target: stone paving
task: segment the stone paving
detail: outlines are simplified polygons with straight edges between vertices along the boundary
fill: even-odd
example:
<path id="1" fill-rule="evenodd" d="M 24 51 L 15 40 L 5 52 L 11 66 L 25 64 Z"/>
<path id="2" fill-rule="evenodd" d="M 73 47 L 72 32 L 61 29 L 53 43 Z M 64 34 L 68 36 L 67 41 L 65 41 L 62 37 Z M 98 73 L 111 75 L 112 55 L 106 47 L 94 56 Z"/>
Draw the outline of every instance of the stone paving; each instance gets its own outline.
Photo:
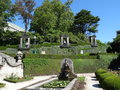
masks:
<path id="1" fill-rule="evenodd" d="M 85 73 L 87 74 L 78 74 L 78 76 L 85 76 L 85 83 L 86 81 L 85 89 L 83 90 L 104 90 L 100 87 L 99 83 L 99 82 L 100 81 L 96 80 L 95 75 L 94 73 L 87 73 L 89 74 Z"/>
<path id="2" fill-rule="evenodd" d="M 51 75 L 49 76 L 38 76 L 33 78 L 35 79 L 28 81 L 17 83 L 12 83 L 4 81 L 0 81 L 0 82 L 5 83 L 6 83 L 6 86 L 5 87 L 0 89 L 1 90 L 18 90 L 32 84 L 43 80 L 48 79 L 51 77 L 57 76 L 55 75 Z M 83 90 L 103 90 L 103 89 L 99 87 L 99 83 L 96 79 L 94 73 L 85 73 L 81 74 L 76 74 L 79 76 L 85 76 L 85 83 L 86 81 L 85 89 Z"/>

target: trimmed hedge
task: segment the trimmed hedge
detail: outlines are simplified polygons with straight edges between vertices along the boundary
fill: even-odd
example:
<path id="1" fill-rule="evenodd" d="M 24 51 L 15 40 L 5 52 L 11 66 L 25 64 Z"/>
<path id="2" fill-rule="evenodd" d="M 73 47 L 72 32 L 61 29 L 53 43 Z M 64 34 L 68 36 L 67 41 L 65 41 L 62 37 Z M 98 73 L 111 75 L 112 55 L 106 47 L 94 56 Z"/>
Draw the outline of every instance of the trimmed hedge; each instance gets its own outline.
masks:
<path id="1" fill-rule="evenodd" d="M 120 90 L 120 76 L 116 75 L 118 74 L 109 73 L 111 72 L 106 72 L 106 70 L 102 69 L 100 69 L 95 72 L 96 76 L 100 83 L 101 87 L 105 89 L 106 90 Z"/>
<path id="2" fill-rule="evenodd" d="M 115 75 L 117 76 L 113 75 L 111 76 L 110 76 L 104 79 L 103 84 L 103 88 L 106 90 L 120 90 L 120 76 Z"/>
<path id="3" fill-rule="evenodd" d="M 104 83 L 103 82 L 106 78 L 111 76 L 115 76 L 115 75 L 109 72 L 107 73 L 100 74 L 100 76 L 99 81 L 102 87 L 104 87 Z"/>
<path id="4" fill-rule="evenodd" d="M 8 48 L 17 48 L 19 46 L 17 45 L 10 45 L 6 46 L 0 46 L 0 50 L 6 50 Z"/>
<path id="5" fill-rule="evenodd" d="M 48 58 L 50 59 L 40 58 L 24 58 L 23 62 L 24 64 L 23 63 L 24 67 L 24 74 L 27 75 L 37 76 L 38 75 L 50 75 L 59 74 L 61 69 L 60 66 L 61 68 L 61 61 L 64 59 L 54 59 Z M 73 60 L 74 68 L 75 73 L 91 73 L 95 72 L 98 68 L 97 69 L 98 65 L 96 64 L 98 60 L 96 59 L 71 59 Z"/>
<path id="6" fill-rule="evenodd" d="M 96 59 L 96 56 L 82 55 L 48 55 L 34 54 L 26 54 L 26 56 L 24 57 L 29 58 L 39 58 L 52 59 L 61 59 L 66 58 L 79 59 L 77 58 L 84 59 L 89 59 L 87 58 L 92 59 Z"/>
<path id="7" fill-rule="evenodd" d="M 100 75 L 107 72 L 106 70 L 102 69 L 98 69 L 95 73 L 96 76 L 98 80 L 100 79 Z"/>

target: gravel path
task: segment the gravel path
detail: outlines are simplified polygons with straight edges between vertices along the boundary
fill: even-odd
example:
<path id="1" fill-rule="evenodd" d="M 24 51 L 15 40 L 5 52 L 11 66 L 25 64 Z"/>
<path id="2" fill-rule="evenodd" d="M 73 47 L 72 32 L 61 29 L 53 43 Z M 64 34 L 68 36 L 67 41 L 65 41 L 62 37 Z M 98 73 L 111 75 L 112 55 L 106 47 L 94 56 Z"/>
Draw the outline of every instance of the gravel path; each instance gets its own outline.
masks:
<path id="1" fill-rule="evenodd" d="M 94 73 L 90 73 L 86 74 L 78 74 L 78 76 L 85 76 L 85 83 L 86 81 L 85 89 L 83 90 L 104 90 L 99 86 L 99 82 L 96 80 L 95 75 Z"/>

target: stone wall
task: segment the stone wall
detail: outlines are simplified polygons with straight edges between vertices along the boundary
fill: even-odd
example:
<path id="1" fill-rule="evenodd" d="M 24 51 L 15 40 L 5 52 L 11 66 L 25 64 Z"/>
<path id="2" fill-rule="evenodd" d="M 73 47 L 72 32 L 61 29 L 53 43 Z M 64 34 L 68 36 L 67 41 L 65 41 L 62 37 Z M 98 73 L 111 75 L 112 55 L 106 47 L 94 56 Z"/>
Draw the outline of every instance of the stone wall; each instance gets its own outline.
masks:
<path id="1" fill-rule="evenodd" d="M 36 51 L 36 53 L 44 54 L 49 55 L 75 55 L 89 53 L 106 53 L 106 48 L 108 47 L 104 46 L 96 47 L 92 47 L 89 45 L 85 45 L 87 46 L 73 46 L 69 48 L 61 48 L 58 46 L 47 47 L 43 47 L 35 49 L 32 49 L 30 50 L 32 54 L 33 53 Z"/>
<path id="2" fill-rule="evenodd" d="M 18 77 L 23 77 L 23 64 L 20 62 L 15 62 L 17 61 L 13 58 L 7 55 L 0 53 L 0 79 L 3 79 L 12 75 L 14 75 Z"/>

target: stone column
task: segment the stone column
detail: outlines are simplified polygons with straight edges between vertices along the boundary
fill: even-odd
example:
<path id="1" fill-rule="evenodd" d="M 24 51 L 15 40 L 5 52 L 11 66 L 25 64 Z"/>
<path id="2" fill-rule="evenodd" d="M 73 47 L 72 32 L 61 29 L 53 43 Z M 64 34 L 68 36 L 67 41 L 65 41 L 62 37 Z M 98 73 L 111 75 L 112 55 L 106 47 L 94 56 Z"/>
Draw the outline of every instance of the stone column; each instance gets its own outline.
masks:
<path id="1" fill-rule="evenodd" d="M 30 46 L 30 38 L 28 38 L 28 49 Z"/>
<path id="2" fill-rule="evenodd" d="M 67 44 L 69 47 L 69 37 L 67 37 Z"/>
<path id="3" fill-rule="evenodd" d="M 63 37 L 61 37 L 61 45 L 63 45 Z"/>
<path id="4" fill-rule="evenodd" d="M 28 42 L 30 45 L 30 38 L 28 38 Z"/>
<path id="5" fill-rule="evenodd" d="M 94 42 L 95 47 L 96 45 L 96 40 L 94 36 L 94 41 L 93 39 Z"/>
<path id="6" fill-rule="evenodd" d="M 22 48 L 23 39 L 21 37 L 20 40 L 20 48 Z"/>

